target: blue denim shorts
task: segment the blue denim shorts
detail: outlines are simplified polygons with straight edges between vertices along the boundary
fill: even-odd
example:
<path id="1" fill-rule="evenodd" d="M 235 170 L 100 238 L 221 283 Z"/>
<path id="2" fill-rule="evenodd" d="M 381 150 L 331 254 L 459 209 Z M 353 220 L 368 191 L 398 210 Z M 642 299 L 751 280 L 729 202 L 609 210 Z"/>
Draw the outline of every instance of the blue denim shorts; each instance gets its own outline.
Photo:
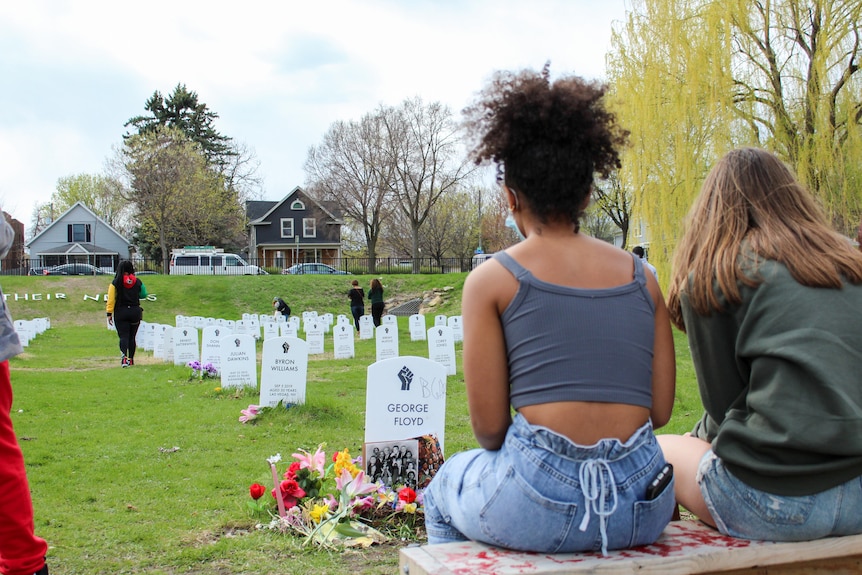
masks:
<path id="1" fill-rule="evenodd" d="M 531 425 L 517 413 L 499 451 L 476 449 L 456 454 L 443 465 L 425 491 L 424 502 L 428 543 L 435 544 L 469 539 L 515 550 L 554 553 L 628 548 L 653 543 L 670 520 L 675 504 L 672 481 L 655 499 L 647 501 L 645 495 L 648 485 L 666 464 L 649 422 L 624 443 L 614 439 L 604 439 L 591 446 L 580 446 L 544 427 Z"/>
<path id="2" fill-rule="evenodd" d="M 803 541 L 827 537 L 862 533 L 862 477 L 855 478 L 841 485 L 813 495 L 797 496 L 782 496 L 754 489 L 741 481 L 728 471 L 721 460 L 710 450 L 703 457 L 698 467 L 697 481 L 706 504 L 720 532 L 733 537 L 773 541 Z"/>

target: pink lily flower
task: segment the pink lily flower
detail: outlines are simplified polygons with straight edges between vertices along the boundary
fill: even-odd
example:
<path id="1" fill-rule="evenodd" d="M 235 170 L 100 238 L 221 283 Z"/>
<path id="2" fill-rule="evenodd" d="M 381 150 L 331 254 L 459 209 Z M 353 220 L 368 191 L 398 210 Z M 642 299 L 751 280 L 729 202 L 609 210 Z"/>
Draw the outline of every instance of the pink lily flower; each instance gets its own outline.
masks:
<path id="1" fill-rule="evenodd" d="M 240 422 L 245 423 L 252 420 L 257 416 L 259 412 L 260 406 L 252 404 L 250 404 L 247 409 L 240 410 L 242 415 L 238 418 Z"/>
<path id="2" fill-rule="evenodd" d="M 364 471 L 359 471 L 355 478 L 351 475 L 350 471 L 345 468 L 341 470 L 341 474 L 336 479 L 336 487 L 343 495 L 346 500 L 350 501 L 359 496 L 374 492 L 378 489 L 378 484 L 366 481 L 366 477 Z"/>
<path id="3" fill-rule="evenodd" d="M 293 453 L 292 456 L 300 462 L 300 469 L 309 468 L 318 473 L 319 477 L 323 477 L 325 473 L 326 458 L 321 446 L 320 444 L 314 454 L 311 454 L 303 449 L 299 449 L 299 453 Z"/>

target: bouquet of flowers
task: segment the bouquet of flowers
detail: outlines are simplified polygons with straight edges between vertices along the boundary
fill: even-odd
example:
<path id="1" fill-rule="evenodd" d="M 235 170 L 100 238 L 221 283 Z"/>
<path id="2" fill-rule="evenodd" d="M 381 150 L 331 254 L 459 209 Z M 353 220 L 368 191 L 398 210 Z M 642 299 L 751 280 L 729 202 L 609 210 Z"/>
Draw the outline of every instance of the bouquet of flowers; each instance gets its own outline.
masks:
<path id="1" fill-rule="evenodd" d="M 192 373 L 189 379 L 195 379 L 216 378 L 218 375 L 218 371 L 212 363 L 207 363 L 202 365 L 200 361 L 195 360 L 187 363 L 187 365 L 192 369 Z"/>
<path id="2" fill-rule="evenodd" d="M 367 546 L 385 541 L 394 535 L 403 538 L 416 537 L 417 517 L 422 515 L 422 493 L 405 486 L 388 487 L 379 482 L 371 482 L 358 465 L 362 458 L 351 458 L 348 448 L 335 452 L 328 462 L 321 443 L 313 454 L 301 449 L 291 455 L 294 459 L 280 477 L 277 465 L 281 460 L 280 453 L 267 459 L 272 475 L 274 486 L 270 491 L 271 499 L 266 497 L 266 487 L 259 483 L 253 483 L 248 490 L 252 500 L 248 502 L 249 509 L 256 514 L 267 514 L 272 520 L 267 524 L 259 524 L 258 528 L 269 528 L 304 536 L 306 541 L 325 546 L 339 544 L 349 546 Z M 418 525 L 425 523 L 420 518 Z"/>

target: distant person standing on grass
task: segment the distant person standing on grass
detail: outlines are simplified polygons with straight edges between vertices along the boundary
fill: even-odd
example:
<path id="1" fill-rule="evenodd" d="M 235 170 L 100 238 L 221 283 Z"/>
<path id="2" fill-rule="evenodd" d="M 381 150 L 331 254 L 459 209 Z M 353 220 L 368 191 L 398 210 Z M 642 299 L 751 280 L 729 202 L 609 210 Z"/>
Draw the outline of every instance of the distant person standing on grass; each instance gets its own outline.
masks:
<path id="1" fill-rule="evenodd" d="M 379 279 L 373 278 L 370 283 L 369 297 L 371 304 L 373 323 L 375 327 L 379 327 L 382 322 L 382 316 L 385 306 L 383 298 L 383 288 Z"/>
<path id="2" fill-rule="evenodd" d="M 632 253 L 639 257 L 645 267 L 650 270 L 657 279 L 657 270 L 652 264 L 647 261 L 644 248 L 641 246 L 636 246 L 632 249 Z"/>
<path id="3" fill-rule="evenodd" d="M 134 266 L 130 261 L 124 260 L 119 265 L 114 279 L 109 286 L 106 308 L 109 324 L 115 327 L 119 337 L 119 346 L 122 353 L 121 366 L 125 368 L 134 365 L 134 359 L 136 348 L 136 335 L 142 319 L 142 310 L 139 299 L 147 297 L 147 291 L 140 279 L 136 278 Z"/>
<path id="4" fill-rule="evenodd" d="M 23 456 L 12 425 L 11 414 L 13 397 L 8 359 L 23 351 L 3 296 L 0 290 L 0 573 L 7 575 L 48 575 L 45 557 L 48 547 L 45 541 L 35 535 L 32 503 Z M 14 240 L 14 231 L 4 217 L 0 226 L 0 258 L 5 257 Z"/>
<path id="5" fill-rule="evenodd" d="M 360 330 L 360 318 L 365 313 L 364 299 L 365 295 L 364 290 L 360 287 L 357 280 L 353 280 L 351 283 L 352 286 L 348 293 L 351 312 L 354 319 L 355 325 L 357 332 Z"/>

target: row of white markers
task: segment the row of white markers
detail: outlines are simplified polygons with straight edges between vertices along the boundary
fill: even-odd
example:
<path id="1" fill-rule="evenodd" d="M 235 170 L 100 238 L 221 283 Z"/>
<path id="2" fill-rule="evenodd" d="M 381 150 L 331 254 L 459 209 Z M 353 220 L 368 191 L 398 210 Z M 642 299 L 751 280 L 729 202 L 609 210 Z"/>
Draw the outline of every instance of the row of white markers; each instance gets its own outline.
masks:
<path id="1" fill-rule="evenodd" d="M 22 346 L 27 347 L 32 339 L 39 335 L 51 327 L 49 318 L 37 318 L 30 320 L 14 320 L 14 328 L 18 336 Z"/>
<path id="2" fill-rule="evenodd" d="M 325 334 L 332 333 L 333 356 L 338 360 L 354 357 L 355 328 L 352 319 L 345 315 L 319 314 L 305 311 L 302 316 L 280 317 L 245 314 L 241 320 L 228 320 L 195 316 L 176 316 L 176 326 L 142 322 L 136 340 L 139 347 L 152 352 L 154 357 L 180 366 L 199 361 L 202 366 L 210 365 L 219 374 L 222 387 L 258 386 L 256 341 L 263 338 L 263 350 L 261 362 L 261 405 L 275 405 L 280 399 L 287 403 L 304 403 L 304 395 L 308 355 L 325 353 Z M 445 366 L 447 376 L 456 374 L 455 342 L 463 339 L 461 316 L 435 315 L 435 326 L 425 329 L 425 315 L 415 314 L 409 318 L 411 341 L 426 340 L 428 344 L 428 359 Z M 386 315 L 380 327 L 374 328 L 370 316 L 361 316 L 359 339 L 376 339 L 376 361 L 399 357 L 397 316 Z"/>
<path id="3" fill-rule="evenodd" d="M 299 337 L 299 318 L 294 317 L 273 321 L 271 316 L 255 317 L 247 316 L 236 322 L 206 318 L 177 316 L 177 327 L 143 322 L 137 338 L 138 345 L 153 352 L 154 356 L 180 364 L 196 361 L 220 366 L 222 387 L 256 385 L 256 335 L 241 331 L 250 327 L 264 336 L 260 386 L 260 405 L 305 404 L 308 357 L 312 345 Z M 365 442 L 399 440 L 435 433 L 444 450 L 445 431 L 446 377 L 455 373 L 454 340 L 462 334 L 459 316 L 435 316 L 435 327 L 424 330 L 424 316 L 410 316 L 411 340 L 428 339 L 430 357 L 398 356 L 396 316 L 384 316 L 384 324 L 372 331 L 377 339 L 378 361 L 368 367 Z M 23 346 L 27 346 L 31 340 L 51 327 L 50 318 L 37 318 L 30 320 L 15 320 L 14 326 Z M 339 316 L 332 330 L 337 354 L 340 340 L 350 341 L 351 357 L 354 328 L 351 318 Z M 328 317 L 306 312 L 302 319 L 305 335 L 331 331 L 321 326 L 330 325 Z M 197 334 L 202 329 L 202 347 L 198 349 Z M 280 331 L 274 332 L 271 323 L 276 323 Z"/>

